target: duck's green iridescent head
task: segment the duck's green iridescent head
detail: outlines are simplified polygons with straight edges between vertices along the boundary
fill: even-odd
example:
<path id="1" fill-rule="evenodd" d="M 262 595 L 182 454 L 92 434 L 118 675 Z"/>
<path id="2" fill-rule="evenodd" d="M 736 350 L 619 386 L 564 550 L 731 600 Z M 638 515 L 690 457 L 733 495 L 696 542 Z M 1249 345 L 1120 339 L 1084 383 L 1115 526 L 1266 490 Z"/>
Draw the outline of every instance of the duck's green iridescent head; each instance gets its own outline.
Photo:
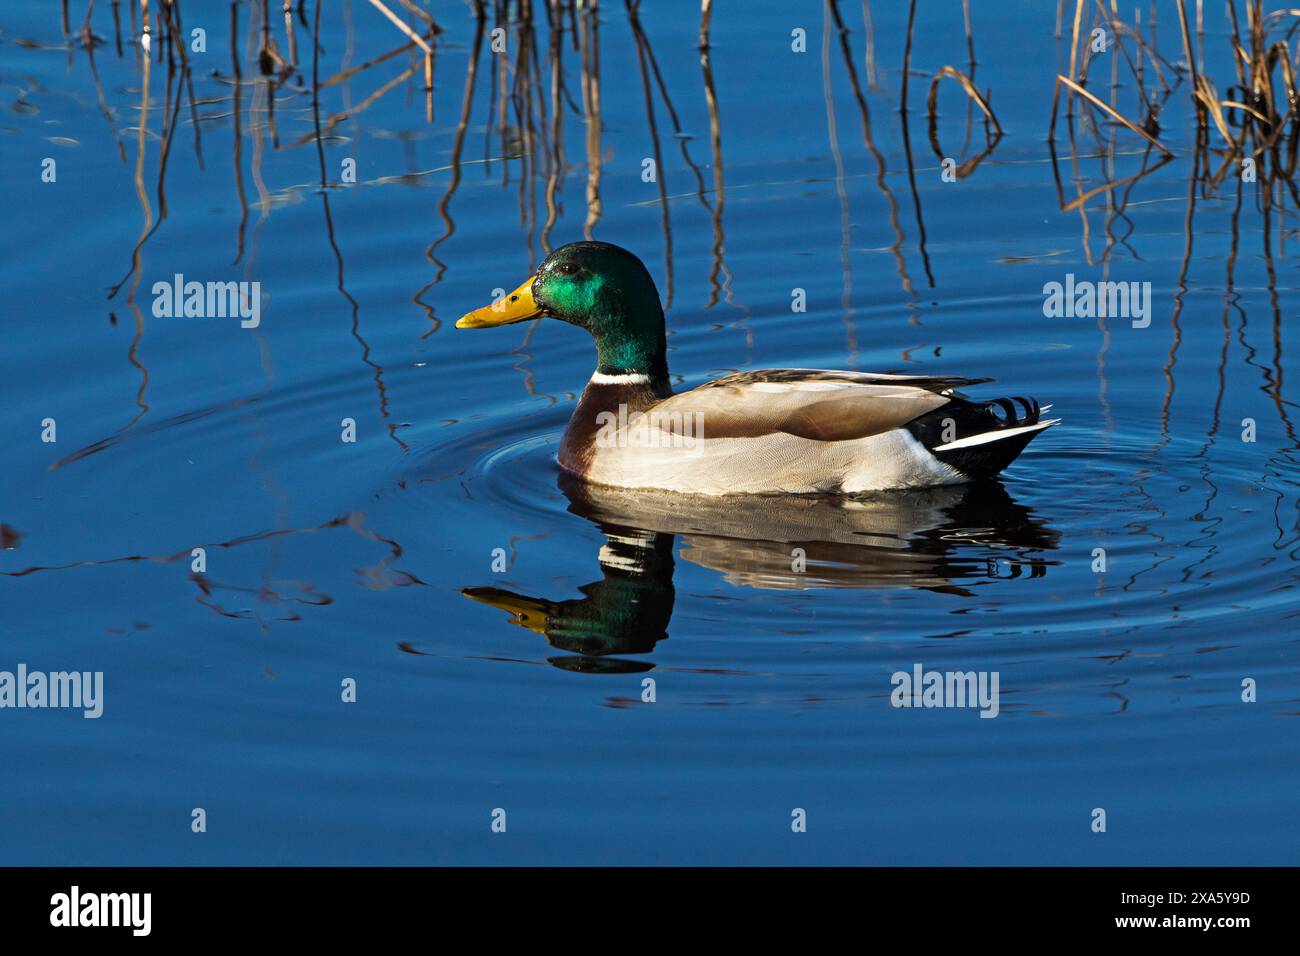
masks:
<path id="1" fill-rule="evenodd" d="M 599 359 L 598 371 L 605 374 L 644 373 L 654 381 L 667 381 L 664 319 L 657 288 L 644 264 L 629 251 L 607 242 L 583 241 L 565 245 L 549 255 L 536 272 L 513 292 L 496 302 L 464 315 L 456 324 L 456 328 L 478 328 L 508 324 L 542 316 L 554 317 L 588 330 L 596 341 Z"/>

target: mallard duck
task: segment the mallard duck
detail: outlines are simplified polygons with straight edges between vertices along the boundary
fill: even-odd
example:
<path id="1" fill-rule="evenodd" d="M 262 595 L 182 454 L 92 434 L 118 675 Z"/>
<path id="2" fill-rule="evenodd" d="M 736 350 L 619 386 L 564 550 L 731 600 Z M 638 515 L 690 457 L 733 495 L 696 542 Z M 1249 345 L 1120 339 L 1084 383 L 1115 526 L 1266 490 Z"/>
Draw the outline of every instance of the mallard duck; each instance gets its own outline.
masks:
<path id="1" fill-rule="evenodd" d="M 631 252 L 606 242 L 580 241 L 558 248 L 513 292 L 458 319 L 456 328 L 487 328 L 548 316 L 585 328 L 595 340 L 599 360 L 563 434 L 557 462 L 565 471 L 601 485 L 706 494 L 847 494 L 951 484 L 992 477 L 1008 466 L 1037 434 L 1060 420 L 1041 420 L 1037 401 L 1018 397 L 975 402 L 956 391 L 991 379 L 787 368 L 739 372 L 675 394 L 669 382 L 664 318 L 656 285 L 644 264 Z"/>

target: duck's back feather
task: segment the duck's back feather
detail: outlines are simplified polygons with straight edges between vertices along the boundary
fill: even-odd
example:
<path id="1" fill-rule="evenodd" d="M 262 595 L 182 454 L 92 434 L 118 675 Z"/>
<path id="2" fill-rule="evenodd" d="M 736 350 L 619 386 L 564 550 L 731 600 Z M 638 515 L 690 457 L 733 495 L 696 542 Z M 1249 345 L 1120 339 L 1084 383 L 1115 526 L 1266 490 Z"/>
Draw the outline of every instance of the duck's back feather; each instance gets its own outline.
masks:
<path id="1" fill-rule="evenodd" d="M 677 416 L 699 416 L 707 438 L 757 438 L 781 433 L 817 441 L 847 441 L 884 433 L 950 404 L 952 398 L 938 390 L 938 379 L 927 379 L 927 388 L 901 379 L 894 380 L 857 373 L 789 369 L 739 373 L 666 398 L 652 409 L 671 422 Z"/>
<path id="2" fill-rule="evenodd" d="M 732 374 L 670 397 L 654 406 L 669 421 L 675 413 L 701 413 L 709 435 L 718 438 L 741 438 L 783 433 L 821 441 L 840 441 L 868 437 L 897 428 L 905 428 L 928 449 L 986 433 L 1038 424 L 1040 408 L 1036 400 L 1019 396 L 976 402 L 957 392 L 957 388 L 994 381 L 990 379 L 802 369 L 767 369 Z"/>
<path id="3" fill-rule="evenodd" d="M 953 376 L 920 375 L 886 372 L 881 373 L 814 369 L 782 368 L 738 372 L 704 383 L 698 389 L 745 385 L 757 382 L 776 383 L 821 382 L 846 382 L 865 385 L 880 384 L 904 385 L 923 389 L 941 394 L 963 387 L 991 382 L 992 378 L 968 378 Z"/>

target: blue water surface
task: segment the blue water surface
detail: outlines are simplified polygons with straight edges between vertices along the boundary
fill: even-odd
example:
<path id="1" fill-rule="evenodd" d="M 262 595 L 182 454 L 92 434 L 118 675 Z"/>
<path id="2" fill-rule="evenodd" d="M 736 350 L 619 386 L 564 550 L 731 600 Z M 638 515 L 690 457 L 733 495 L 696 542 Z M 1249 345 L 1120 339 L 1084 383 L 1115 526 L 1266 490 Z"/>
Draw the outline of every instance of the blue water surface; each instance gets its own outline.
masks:
<path id="1" fill-rule="evenodd" d="M 3 339 L 0 355 L 0 669 L 102 671 L 105 712 L 0 708 L 0 864 L 503 864 L 508 863 L 1289 864 L 1300 850 L 1297 462 L 1291 328 L 1298 303 L 1293 198 L 1285 182 L 1243 182 L 1229 153 L 1199 159 L 1174 2 L 1155 4 L 1166 96 L 1146 61 L 1146 93 L 1161 96 L 1159 148 L 1076 102 L 1048 140 L 1055 75 L 1069 70 L 1070 24 L 1049 0 L 970 4 L 918 3 L 903 103 L 908 4 L 714 3 L 709 52 L 700 55 L 697 3 L 583 6 L 527 4 L 478 24 L 466 3 L 419 3 L 439 24 L 428 100 L 422 54 L 369 2 L 325 0 L 313 57 L 314 1 L 285 22 L 278 4 L 181 2 L 183 31 L 205 30 L 205 49 L 181 56 L 155 18 L 149 54 L 141 52 L 139 6 L 59 4 L 11 4 L 0 17 Z M 595 362 L 589 337 L 558 321 L 458 333 L 454 319 L 525 279 L 549 249 L 586 236 L 620 244 L 645 259 L 666 304 L 673 381 L 683 388 L 735 369 L 787 366 L 990 376 L 972 395 L 1033 394 L 1061 418 L 993 486 L 845 501 L 714 502 L 601 492 L 562 481 L 554 459 L 564 424 Z M 1001 712 L 891 707 L 892 673 L 925 670 L 998 672 Z M 1043 287 L 1067 278 L 1150 283 L 1151 320 L 1045 316 Z M 187 280 L 260 282 L 261 321 L 155 315 L 154 283 Z M 1089 88 L 1126 115 L 1142 116 L 1132 40 L 1090 57 Z M 1225 88 L 1235 74 L 1226 21 L 1208 5 L 1198 64 Z M 940 81 L 932 138 L 925 100 L 944 65 L 973 75 L 1003 130 L 999 138 L 954 78 Z"/>

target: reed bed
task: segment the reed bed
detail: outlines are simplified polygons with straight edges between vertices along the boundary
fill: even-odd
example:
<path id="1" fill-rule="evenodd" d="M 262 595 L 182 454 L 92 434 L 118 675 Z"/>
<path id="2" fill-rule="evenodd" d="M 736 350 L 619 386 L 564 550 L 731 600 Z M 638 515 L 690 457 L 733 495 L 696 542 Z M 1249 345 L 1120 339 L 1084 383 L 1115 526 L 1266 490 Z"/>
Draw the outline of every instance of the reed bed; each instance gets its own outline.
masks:
<path id="1" fill-rule="evenodd" d="M 1256 180 L 1264 184 L 1263 193 L 1272 195 L 1274 186 L 1282 183 L 1298 207 L 1300 200 L 1294 181 L 1300 136 L 1300 109 L 1296 81 L 1300 44 L 1295 38 L 1300 26 L 1300 9 L 1283 9 L 1265 13 L 1262 0 L 1225 0 L 1224 11 L 1235 74 L 1218 83 L 1204 71 L 1204 5 L 1196 0 L 1194 29 L 1186 0 L 1175 0 L 1181 61 L 1174 62 L 1158 48 L 1154 4 L 1144 25 L 1140 6 L 1129 24 L 1120 18 L 1115 0 L 1075 0 L 1071 21 L 1068 74 L 1058 74 L 1048 135 L 1054 139 L 1062 94 L 1080 106 L 1093 130 L 1102 114 L 1172 158 L 1174 151 L 1161 138 L 1161 112 L 1173 95 L 1190 96 L 1194 112 L 1193 169 L 1217 186 L 1228 172 L 1251 160 Z M 1091 48 L 1088 39 L 1097 28 L 1108 32 L 1137 94 L 1136 109 L 1126 114 L 1116 99 L 1117 79 L 1112 76 L 1109 102 L 1088 87 Z M 1212 157 L 1219 160 L 1218 170 L 1210 173 Z M 1058 0 L 1058 27 L 1064 0 Z"/>
<path id="2" fill-rule="evenodd" d="M 436 211 L 441 227 L 426 248 L 433 278 L 414 298 L 429 312 L 432 330 L 441 325 L 425 296 L 447 271 L 438 250 L 456 232 L 452 206 L 465 163 L 474 162 L 518 190 L 520 218 L 531 254 L 539 258 L 551 249 L 563 184 L 576 168 L 585 177 L 582 233 L 590 239 L 602 220 L 604 167 L 601 29 L 611 18 L 624 18 L 635 45 L 635 59 L 618 77 L 639 87 L 647 154 L 655 159 L 669 303 L 674 293 L 671 195 L 682 192 L 667 180 L 685 176 L 715 225 L 710 304 L 731 299 L 724 238 L 725 183 L 720 103 L 710 62 L 715 3 L 701 0 L 698 11 L 699 76 L 664 75 L 650 38 L 660 10 L 635 0 L 467 0 L 468 23 L 442 24 L 417 0 L 357 0 L 347 8 L 331 0 L 230 1 L 230 65 L 216 77 L 230 88 L 229 112 L 202 114 L 213 102 L 196 100 L 183 0 L 115 0 L 110 5 L 116 55 L 137 60 L 147 90 L 150 72 L 165 71 L 164 107 L 157 119 L 164 144 L 158 178 L 158 215 L 140 240 L 144 243 L 167 214 L 162 182 L 176 127 L 188 125 L 201 166 L 203 127 L 219 120 L 233 122 L 236 187 L 242 215 L 235 259 L 242 257 L 249 206 L 242 169 L 248 161 L 263 219 L 274 201 L 259 172 L 266 152 L 313 147 L 319 154 L 341 126 L 399 90 L 421 103 L 424 123 L 435 123 L 434 91 L 439 52 L 450 42 L 469 50 L 455 123 L 450 176 Z M 1205 67 L 1205 9 L 1175 0 L 1174 51 L 1161 50 L 1154 3 L 1122 19 L 1117 0 L 1058 0 L 1057 29 L 1066 68 L 1056 76 L 1047 136 L 1063 212 L 1079 211 L 1087 246 L 1087 204 L 1121 192 L 1169 162 L 1190 160 L 1188 178 L 1210 193 L 1250 161 L 1261 209 L 1300 208 L 1294 177 L 1300 141 L 1296 78 L 1300 52 L 1300 10 L 1264 11 L 1263 0 L 1228 0 L 1222 10 L 1233 73 L 1214 78 Z M 902 67 L 895 72 L 903 149 L 916 224 L 916 241 L 927 279 L 933 286 L 909 117 L 912 78 L 929 79 L 924 108 L 932 154 L 946 165 L 941 90 L 953 85 L 966 99 L 966 130 L 955 171 L 959 180 L 973 175 L 1004 139 L 991 88 L 979 86 L 970 0 L 953 0 L 929 16 L 962 17 L 966 61 L 918 25 L 918 3 L 908 0 L 906 34 L 891 41 L 901 46 Z M 877 168 L 876 185 L 888 204 L 900 281 L 911 292 L 899 212 L 882 153 L 875 146 L 868 101 L 881 79 L 870 4 L 823 0 L 827 38 L 835 34 L 862 122 L 862 140 Z M 362 16 L 391 28 L 392 46 L 367 50 L 322 76 L 320 22 L 341 15 L 349 45 Z M 102 111 L 112 125 L 119 156 L 126 163 L 126 141 L 98 83 L 95 52 L 110 43 L 91 29 L 105 22 L 104 0 L 86 0 L 79 27 L 62 0 L 62 29 L 89 56 Z M 1124 177 L 1109 170 L 1100 184 L 1086 184 L 1079 171 L 1080 157 L 1110 152 L 1117 132 L 1146 150 L 1140 171 Z M 685 130 L 675 101 L 684 89 L 705 101 L 709 127 L 706 143 Z M 1191 102 L 1192 128 L 1174 134 L 1162 128 L 1165 109 L 1177 96 Z M 1057 167 L 1058 134 L 1063 124 L 1074 171 L 1071 196 Z M 1106 78 L 1090 41 L 1099 29 L 1107 35 Z M 321 156 L 320 185 L 323 192 L 340 187 Z M 976 123 L 983 125 L 983 146 L 970 145 Z M 288 114 L 295 128 L 283 141 L 279 129 Z M 842 175 L 842 158 L 832 132 L 831 149 Z M 143 126 L 150 121 L 147 92 L 141 105 Z M 859 84 L 858 66 L 865 65 L 866 90 Z M 344 97 L 325 95 L 347 84 Z M 581 135 L 565 137 L 571 121 Z"/>
<path id="3" fill-rule="evenodd" d="M 416 0 L 229 0 L 229 59 L 204 58 L 203 67 L 228 94 L 196 99 L 183 0 L 88 0 L 75 26 L 68 0 L 61 0 L 61 24 L 70 49 L 83 49 L 122 164 L 134 139 L 134 188 L 143 221 L 124 276 L 108 290 L 110 303 L 121 293 L 136 325 L 128 358 L 141 374 L 135 421 L 148 412 L 149 373 L 137 351 L 146 322 L 135 300 L 146 245 L 167 217 L 166 174 L 177 131 L 187 126 L 199 166 L 204 166 L 203 128 L 233 127 L 231 164 L 239 214 L 232 262 L 252 269 L 258 231 L 277 198 L 261 173 L 268 151 L 314 150 L 323 226 L 337 261 L 336 285 L 351 314 L 350 333 L 374 379 L 378 405 L 393 441 L 405 449 L 382 366 L 365 338 L 360 306 L 347 289 L 347 272 L 330 205 L 332 193 L 345 187 L 325 152 L 343 125 L 401 89 L 433 125 L 439 53 L 452 44 L 467 52 L 463 76 L 440 82 L 459 96 L 448 164 L 404 177 L 446 176 L 433 210 L 415 210 L 429 225 L 429 279 L 411 298 L 428 316 L 427 338 L 443 328 L 433 292 L 448 270 L 439 249 L 455 235 L 455 196 L 469 164 L 517 188 L 520 234 L 534 263 L 551 249 L 566 178 L 582 177 L 581 234 L 592 239 L 604 214 L 606 74 L 639 90 L 641 116 L 614 120 L 624 130 L 642 126 L 647 152 L 656 162 L 667 306 L 673 302 L 675 275 L 671 195 L 700 204 L 713 224 L 706 309 L 721 304 L 738 312 L 736 327 L 746 329 L 750 312 L 732 287 L 724 222 L 727 197 L 722 116 L 727 106 L 715 85 L 711 58 L 719 3 L 701 0 L 698 27 L 699 74 L 662 71 L 651 39 L 660 9 L 636 0 L 468 0 L 468 18 L 441 24 Z M 1117 0 L 1057 0 L 1057 36 L 1063 72 L 1056 73 L 1047 141 L 1061 212 L 1078 215 L 1086 263 L 1105 266 L 1118 248 L 1133 250 L 1128 209 L 1138 183 L 1176 162 L 1186 169 L 1185 245 L 1178 285 L 1185 292 L 1192 259 L 1197 199 L 1235 185 L 1227 284 L 1232 289 L 1243 195 L 1255 197 L 1271 290 L 1277 283 L 1271 236 L 1285 237 L 1287 207 L 1300 208 L 1294 177 L 1300 140 L 1296 82 L 1300 10 L 1263 11 L 1262 0 L 1227 0 L 1223 15 L 1233 71 L 1217 78 L 1205 67 L 1205 10 L 1176 0 L 1176 50 L 1161 51 L 1154 4 L 1121 19 Z M 853 171 L 839 147 L 831 66 L 835 44 L 860 122 L 864 158 L 882 200 L 894 241 L 888 245 L 904 294 L 918 302 L 916 259 L 929 287 L 936 287 L 918 178 L 935 172 L 920 166 L 911 145 L 910 78 L 929 79 L 924 107 L 932 152 L 947 167 L 941 133 L 958 140 L 940 108 L 941 91 L 956 86 L 968 107 L 956 178 L 972 177 L 1005 138 L 992 89 L 976 82 L 978 64 L 970 0 L 927 6 L 927 16 L 962 17 L 966 57 L 917 26 L 917 0 L 910 0 L 905 36 L 877 37 L 869 2 L 823 1 L 821 58 L 828 136 L 840 213 L 846 338 L 850 355 L 857 351 L 852 319 L 853 213 L 845 180 Z M 100 82 L 96 54 L 110 45 L 119 59 L 134 62 L 140 81 L 137 123 L 121 128 Z M 876 136 L 870 101 L 890 98 L 886 77 L 896 83 L 903 170 L 891 170 Z M 610 71 L 602 61 L 601 29 L 622 17 L 635 45 L 635 59 Z M 334 72 L 322 74 L 321 20 L 340 16 L 349 51 Z M 350 49 L 364 15 L 392 30 L 388 48 Z M 676 107 L 683 96 L 703 98 L 709 136 L 692 136 Z M 1167 420 L 1184 298 L 1180 290 L 1170 322 L 1175 335 L 1165 373 L 1169 389 L 1162 413 Z M 1165 110 L 1177 97 L 1190 104 L 1188 129 L 1163 130 Z M 1281 394 L 1279 364 L 1269 391 L 1290 436 L 1296 440 Z M 1090 203 L 1102 209 L 1104 249 L 1094 256 Z M 902 70 L 881 69 L 876 56 L 882 45 L 901 50 Z M 146 142 L 158 139 L 156 181 L 146 185 Z M 1104 62 L 1094 55 L 1089 40 L 1100 28 L 1109 40 Z M 1282 355 L 1280 305 L 1273 295 L 1275 355 Z M 1057 131 L 1068 143 L 1069 174 L 1061 176 Z M 664 167 L 674 143 L 683 161 Z M 111 15 L 111 39 L 96 34 Z M 983 126 L 983 146 L 972 143 L 977 124 Z M 246 192 L 246 169 L 257 195 Z"/>

